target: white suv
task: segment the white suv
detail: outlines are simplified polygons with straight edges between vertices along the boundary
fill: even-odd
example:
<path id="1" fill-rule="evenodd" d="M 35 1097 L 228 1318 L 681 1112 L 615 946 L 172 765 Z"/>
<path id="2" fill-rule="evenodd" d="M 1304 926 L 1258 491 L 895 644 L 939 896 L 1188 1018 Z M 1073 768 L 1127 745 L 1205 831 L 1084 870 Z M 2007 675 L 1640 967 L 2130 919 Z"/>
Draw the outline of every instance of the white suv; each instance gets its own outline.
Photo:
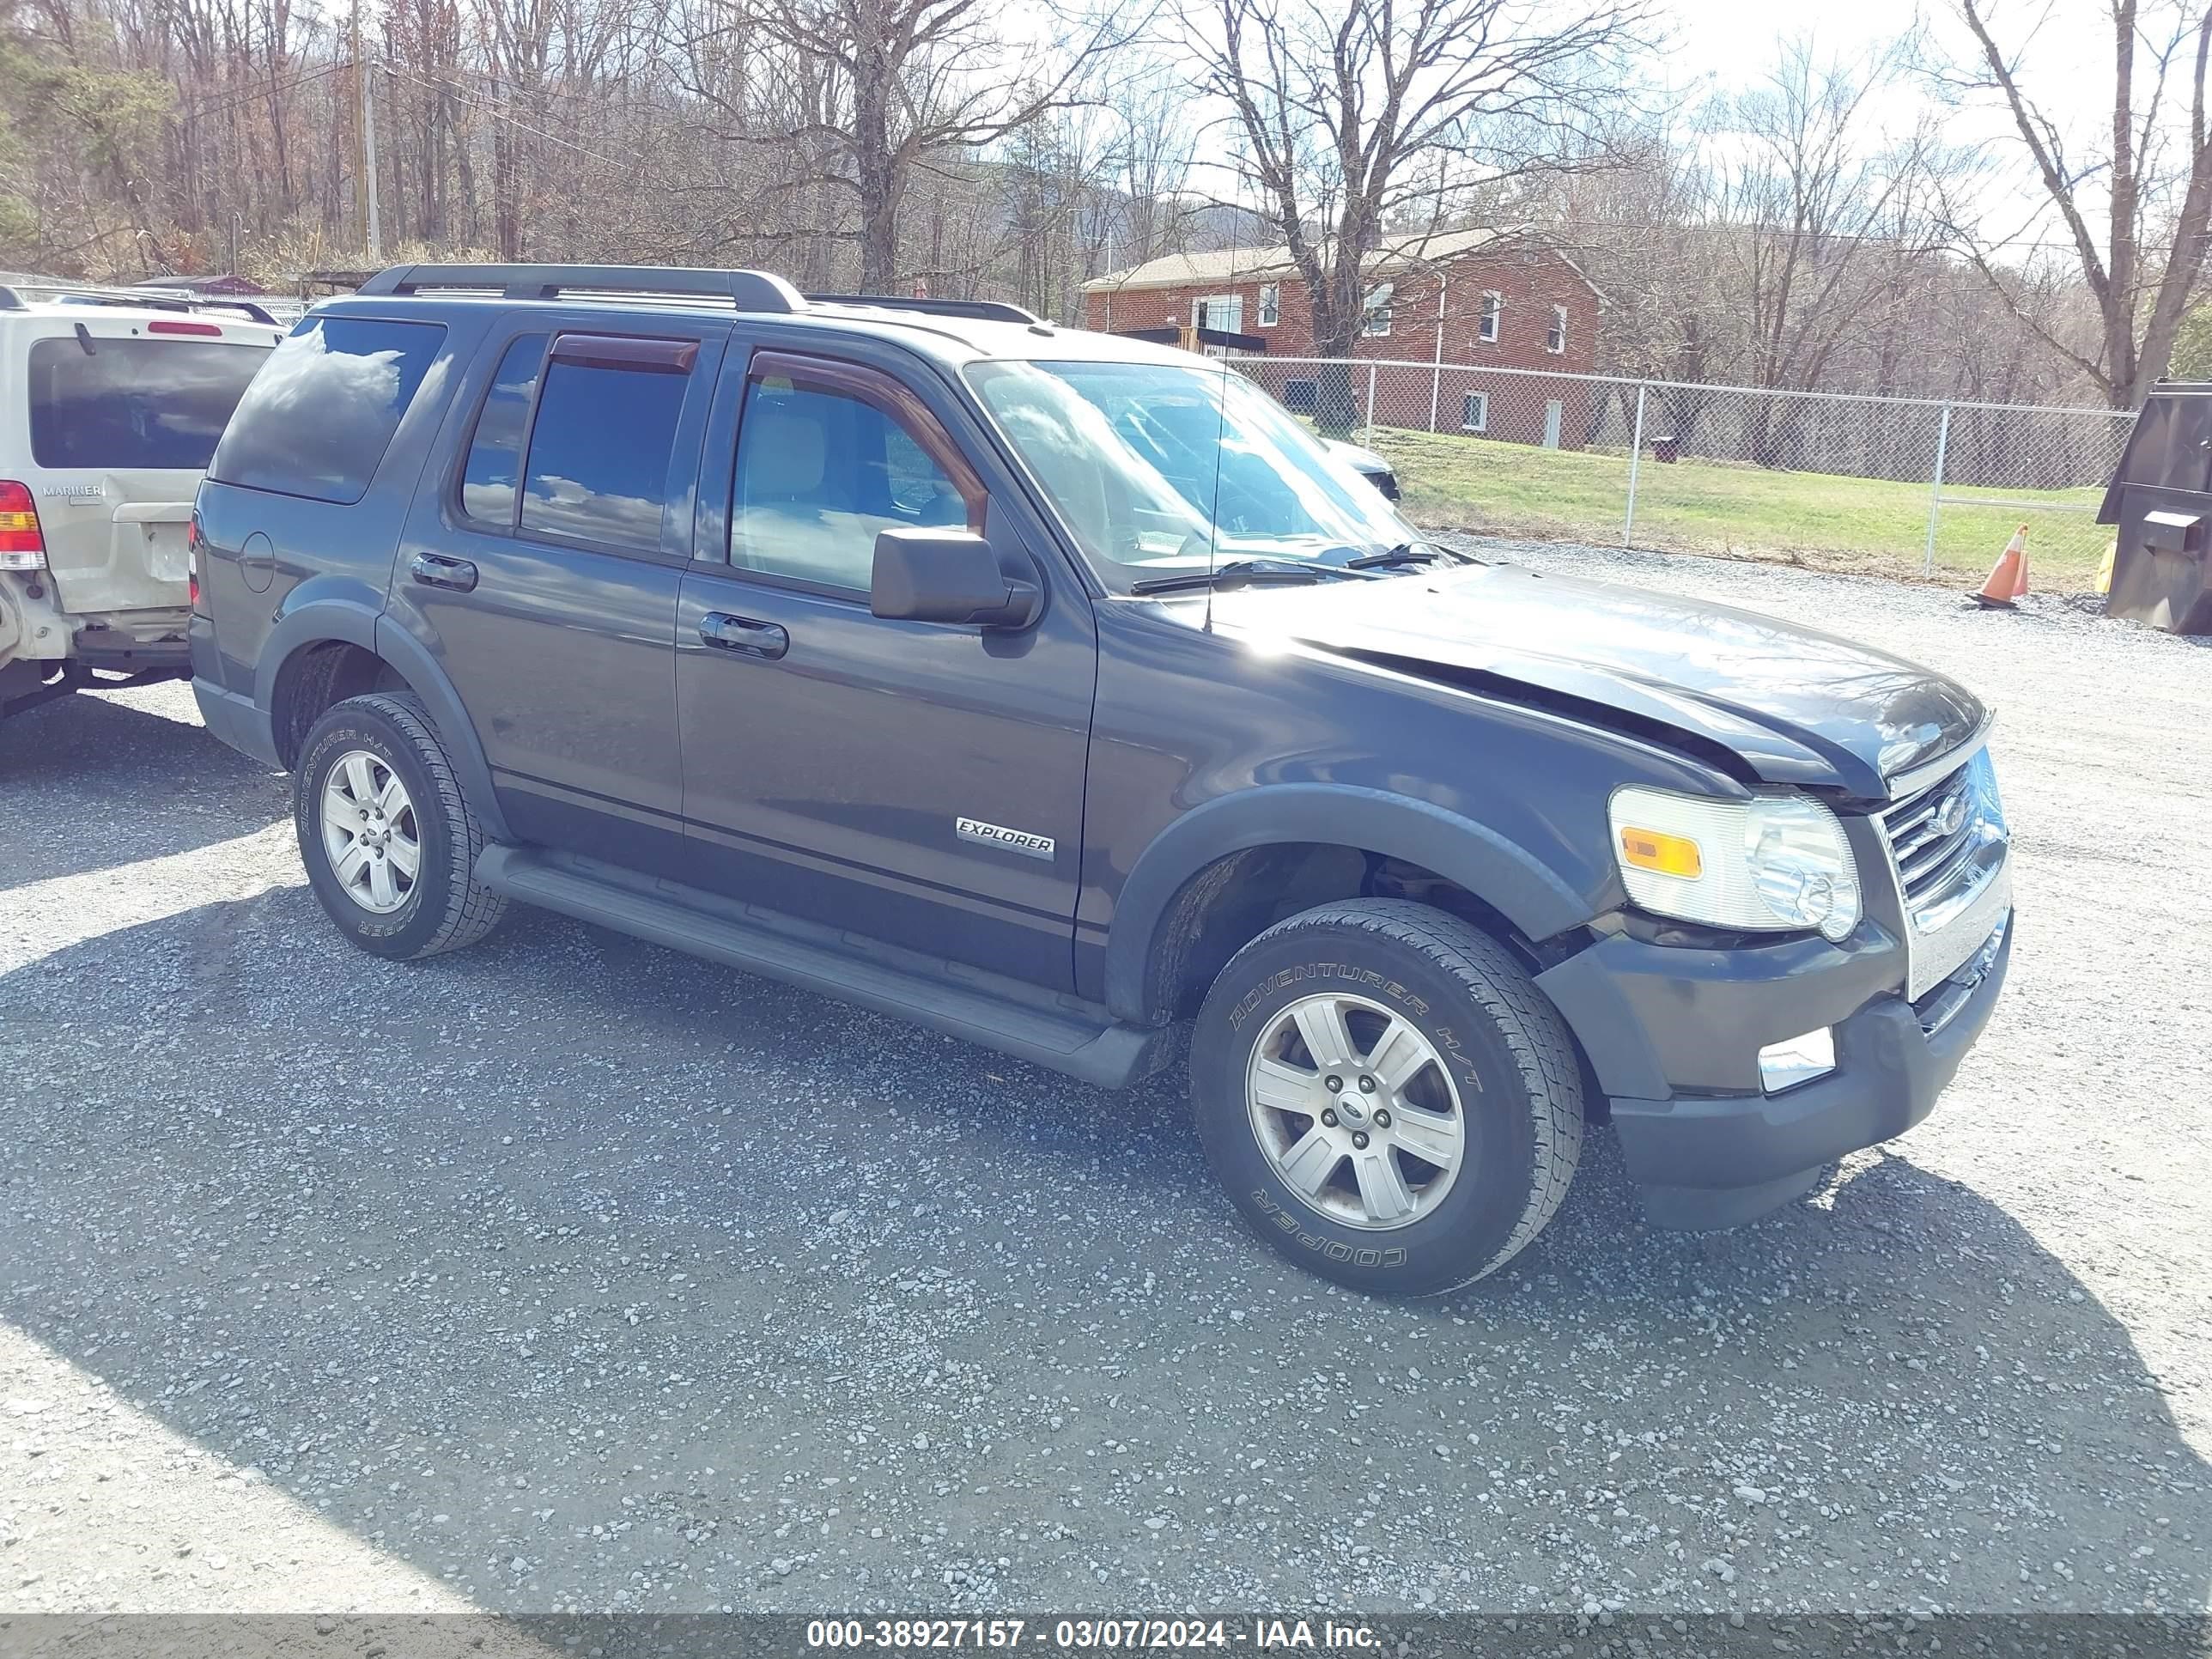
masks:
<path id="1" fill-rule="evenodd" d="M 82 687 L 188 677 L 189 528 L 193 494 L 234 404 L 283 331 L 261 310 L 246 303 L 25 281 L 0 285 L 0 715 Z"/>

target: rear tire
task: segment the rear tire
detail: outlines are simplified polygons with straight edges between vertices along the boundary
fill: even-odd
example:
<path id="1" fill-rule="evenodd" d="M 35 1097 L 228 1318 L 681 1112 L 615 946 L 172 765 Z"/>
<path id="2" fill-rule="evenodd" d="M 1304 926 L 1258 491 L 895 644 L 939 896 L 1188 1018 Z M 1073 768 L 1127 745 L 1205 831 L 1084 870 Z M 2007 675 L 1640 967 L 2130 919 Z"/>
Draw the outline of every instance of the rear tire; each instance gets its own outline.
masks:
<path id="1" fill-rule="evenodd" d="M 1564 1022 L 1510 951 L 1468 923 L 1427 906 L 1393 899 L 1329 903 L 1279 922 L 1242 949 L 1218 976 L 1194 1030 L 1191 1073 L 1196 1125 L 1210 1160 L 1235 1205 L 1268 1242 L 1291 1260 L 1329 1279 L 1364 1291 L 1407 1294 L 1439 1293 L 1486 1276 L 1524 1249 L 1558 1210 L 1577 1163 L 1584 1124 L 1579 1067 Z"/>
<path id="2" fill-rule="evenodd" d="M 410 693 L 374 693 L 347 699 L 325 712 L 307 732 L 294 775 L 294 816 L 309 882 L 330 918 L 356 947 L 380 957 L 408 960 L 464 948 L 484 937 L 503 916 L 507 901 L 476 880 L 473 867 L 485 841 L 422 706 Z"/>

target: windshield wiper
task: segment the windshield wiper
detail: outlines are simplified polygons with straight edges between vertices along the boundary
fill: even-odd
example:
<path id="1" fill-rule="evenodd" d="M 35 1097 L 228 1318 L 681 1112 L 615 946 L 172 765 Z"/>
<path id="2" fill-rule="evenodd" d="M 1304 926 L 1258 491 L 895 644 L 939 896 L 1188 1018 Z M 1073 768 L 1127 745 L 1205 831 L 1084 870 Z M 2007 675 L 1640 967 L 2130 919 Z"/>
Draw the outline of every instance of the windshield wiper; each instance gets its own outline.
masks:
<path id="1" fill-rule="evenodd" d="M 1251 585 L 1291 585 L 1345 579 L 1346 568 L 1312 563 L 1245 559 L 1234 561 L 1211 570 L 1146 579 L 1132 583 L 1131 592 L 1141 595 L 1217 587 L 1231 587 Z"/>
<path id="2" fill-rule="evenodd" d="M 1407 542 L 1383 551 L 1346 561 L 1346 569 L 1362 570 L 1425 565 L 1440 558 L 1454 563 L 1473 564 L 1479 562 L 1473 556 L 1430 542 Z"/>

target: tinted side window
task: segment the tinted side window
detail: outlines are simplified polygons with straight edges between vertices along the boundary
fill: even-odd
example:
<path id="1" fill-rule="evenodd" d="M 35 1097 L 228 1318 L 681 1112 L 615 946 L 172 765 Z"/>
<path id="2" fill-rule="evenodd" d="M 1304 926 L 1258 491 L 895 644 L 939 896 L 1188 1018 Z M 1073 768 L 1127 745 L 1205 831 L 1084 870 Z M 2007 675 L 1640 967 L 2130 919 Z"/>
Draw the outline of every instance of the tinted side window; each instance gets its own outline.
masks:
<path id="1" fill-rule="evenodd" d="M 100 338 L 89 356 L 74 336 L 36 341 L 28 350 L 29 424 L 33 457 L 40 466 L 56 468 L 204 470 L 243 391 L 269 356 L 266 347 L 199 340 Z"/>
<path id="2" fill-rule="evenodd" d="M 827 586 L 865 592 L 871 584 L 875 538 L 881 530 L 898 526 L 961 526 L 967 522 L 966 505 L 951 477 L 892 415 L 847 392 L 802 386 L 776 376 L 750 383 L 740 422 L 732 526 L 732 563 Z"/>
<path id="3" fill-rule="evenodd" d="M 526 483 L 520 514 L 520 528 L 640 550 L 658 551 L 675 434 L 690 380 L 683 373 L 556 360 L 549 365 L 530 441 Z"/>
<path id="4" fill-rule="evenodd" d="M 507 526 L 514 524 L 516 489 L 527 424 L 548 337 L 539 334 L 519 337 L 508 345 L 481 409 L 466 459 L 461 490 L 462 508 L 471 518 Z"/>
<path id="5" fill-rule="evenodd" d="M 242 398 L 215 453 L 210 475 L 222 482 L 340 503 L 360 501 L 447 333 L 442 325 L 311 315 L 271 353 Z"/>

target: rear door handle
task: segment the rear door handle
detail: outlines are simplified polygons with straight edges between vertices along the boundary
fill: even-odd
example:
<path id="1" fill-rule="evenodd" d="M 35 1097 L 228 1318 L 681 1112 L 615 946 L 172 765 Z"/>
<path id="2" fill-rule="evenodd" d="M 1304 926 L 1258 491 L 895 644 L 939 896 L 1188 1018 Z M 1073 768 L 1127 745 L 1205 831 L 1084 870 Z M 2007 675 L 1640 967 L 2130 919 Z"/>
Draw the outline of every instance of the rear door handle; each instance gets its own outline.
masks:
<path id="1" fill-rule="evenodd" d="M 784 626 L 726 613 L 708 612 L 700 619 L 697 633 L 706 645 L 733 653 L 770 659 L 781 659 L 788 650 L 789 636 Z"/>
<path id="2" fill-rule="evenodd" d="M 462 592 L 471 592 L 477 585 L 478 574 L 476 566 L 470 562 L 424 553 L 416 555 L 410 562 L 410 571 L 414 580 L 425 585 Z"/>

